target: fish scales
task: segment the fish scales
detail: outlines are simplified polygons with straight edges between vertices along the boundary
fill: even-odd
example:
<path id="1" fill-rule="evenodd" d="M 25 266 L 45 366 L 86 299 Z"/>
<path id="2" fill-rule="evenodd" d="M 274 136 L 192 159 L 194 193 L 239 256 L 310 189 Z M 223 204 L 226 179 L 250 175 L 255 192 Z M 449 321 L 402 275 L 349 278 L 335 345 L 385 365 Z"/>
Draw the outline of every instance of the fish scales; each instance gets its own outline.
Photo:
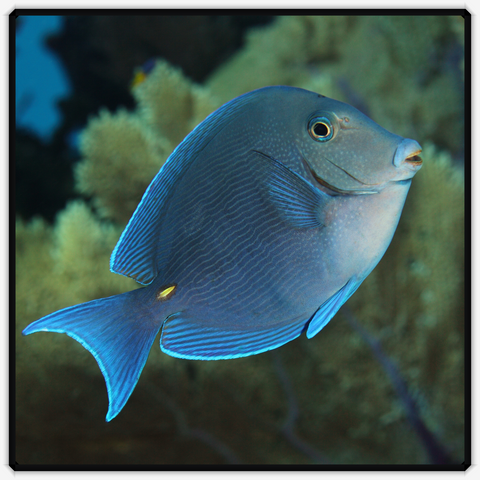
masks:
<path id="1" fill-rule="evenodd" d="M 45 331 L 65 333 L 81 343 L 95 358 L 105 378 L 109 400 L 107 422 L 121 411 L 136 385 L 155 338 L 160 331 L 160 348 L 174 357 L 202 360 L 228 359 L 257 354 L 279 347 L 305 332 L 309 339 L 318 333 L 352 295 L 381 258 L 393 237 L 412 178 L 422 165 L 419 144 L 386 131 L 353 107 L 308 91 L 291 87 L 266 87 L 229 101 L 195 128 L 174 151 L 146 191 L 113 252 L 110 265 L 112 271 L 135 278 L 144 288 L 60 310 L 30 324 L 23 334 Z"/>

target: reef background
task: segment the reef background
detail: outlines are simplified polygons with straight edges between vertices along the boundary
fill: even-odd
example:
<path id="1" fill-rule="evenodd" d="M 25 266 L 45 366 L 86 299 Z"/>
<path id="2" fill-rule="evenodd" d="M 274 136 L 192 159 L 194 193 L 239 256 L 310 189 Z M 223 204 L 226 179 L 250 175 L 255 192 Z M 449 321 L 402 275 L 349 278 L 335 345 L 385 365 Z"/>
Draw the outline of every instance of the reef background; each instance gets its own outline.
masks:
<path id="1" fill-rule="evenodd" d="M 429 462 L 423 443 L 417 437 L 388 376 L 369 348 L 341 312 L 313 339 L 300 338 L 275 351 L 234 361 L 202 362 L 175 359 L 161 353 L 157 339 L 132 397 L 118 417 L 106 424 L 107 398 L 104 380 L 94 358 L 76 342 L 65 335 L 42 333 L 22 338 L 21 331 L 29 323 L 60 308 L 135 288 L 135 281 L 109 273 L 109 255 L 148 184 L 174 148 L 195 125 L 217 107 L 237 95 L 261 86 L 282 84 L 303 87 L 352 104 L 392 132 L 418 140 L 424 148 L 424 166 L 414 179 L 395 238 L 383 259 L 348 303 L 358 322 L 380 342 L 386 355 L 397 365 L 427 427 L 458 464 L 465 459 L 464 312 L 464 21 L 461 16 L 371 17 L 326 16 L 262 18 L 208 17 L 68 17 L 63 34 L 48 41 L 62 58 L 74 85 L 72 96 L 61 103 L 65 119 L 49 146 L 36 141 L 28 132 L 16 132 L 17 207 L 16 244 L 16 461 L 21 465 L 84 464 L 357 464 L 421 464 Z M 159 58 L 146 80 L 130 88 L 134 69 L 152 57 Z M 82 131 L 79 154 L 66 145 L 66 134 L 83 123 L 89 114 L 88 126 Z M 43 192 L 56 192 L 55 201 L 42 205 Z"/>

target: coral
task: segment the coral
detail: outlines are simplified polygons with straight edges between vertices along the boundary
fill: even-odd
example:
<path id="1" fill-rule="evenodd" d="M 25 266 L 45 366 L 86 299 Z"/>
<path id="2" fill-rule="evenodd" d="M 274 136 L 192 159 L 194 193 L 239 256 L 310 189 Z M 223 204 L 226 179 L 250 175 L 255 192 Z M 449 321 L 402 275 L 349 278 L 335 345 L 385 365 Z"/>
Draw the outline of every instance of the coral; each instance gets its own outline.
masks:
<path id="1" fill-rule="evenodd" d="M 53 228 L 40 219 L 27 223 L 17 220 L 16 231 L 16 244 L 17 248 L 16 269 L 18 291 L 16 296 L 17 304 L 17 314 L 21 315 L 23 321 L 33 321 L 36 317 L 50 312 L 41 308 L 47 304 L 52 310 L 87 301 L 93 298 L 112 295 L 134 288 L 136 283 L 128 278 L 112 274 L 109 270 L 109 257 L 121 232 L 120 227 L 100 221 L 83 201 L 76 201 L 70 203 L 60 214 Z M 29 288 L 29 284 L 37 285 L 36 289 Z"/>
<path id="2" fill-rule="evenodd" d="M 133 91 L 141 117 L 156 134 L 162 134 L 171 141 L 174 146 L 181 142 L 188 133 L 209 114 L 220 106 L 219 102 L 209 98 L 208 93 L 199 86 L 194 84 L 185 77 L 179 69 L 173 67 L 166 62 L 157 60 L 156 65 L 148 80 L 140 84 Z"/>
<path id="3" fill-rule="evenodd" d="M 121 109 L 115 115 L 103 110 L 98 117 L 92 120 L 81 138 L 81 149 L 85 159 L 77 165 L 76 172 L 77 186 L 82 193 L 94 196 L 94 205 L 99 209 L 99 213 L 120 223 L 126 223 L 138 204 L 147 186 L 173 149 L 172 145 L 162 136 L 153 134 L 150 129 L 146 128 L 142 119 Z"/>
<path id="4" fill-rule="evenodd" d="M 108 405 L 104 381 L 92 356 L 73 340 L 63 335 L 40 334 L 22 338 L 19 332 L 30 322 L 58 308 L 135 288 L 135 281 L 109 273 L 109 256 L 125 224 L 151 179 L 183 136 L 219 104 L 250 89 L 269 84 L 298 85 L 360 106 L 379 123 L 397 133 L 418 139 L 424 146 L 424 166 L 414 179 L 397 232 L 382 261 L 348 303 L 363 327 L 382 343 L 383 350 L 397 366 L 418 404 L 424 422 L 459 463 L 464 460 L 464 177 L 451 158 L 462 150 L 462 96 L 455 76 L 442 66 L 447 43 L 460 39 L 461 22 L 444 17 L 282 17 L 269 27 L 252 31 L 243 50 L 217 70 L 204 85 L 195 84 L 165 62 L 159 61 L 147 79 L 132 91 L 138 105 L 134 111 L 103 112 L 91 120 L 82 137 L 82 160 L 77 169 L 77 187 L 92 198 L 93 212 L 87 200 L 69 204 L 51 227 L 38 219 L 28 224 L 18 220 L 16 232 L 17 396 L 17 461 L 22 464 L 94 464 L 129 463 L 156 464 L 261 463 L 422 464 L 429 459 L 411 427 L 388 377 L 368 346 L 340 313 L 311 341 L 303 336 L 274 352 L 229 361 L 197 362 L 168 357 L 155 345 L 134 393 L 122 413 L 108 425 L 103 420 Z M 447 120 L 451 135 L 443 135 Z"/>
<path id="5" fill-rule="evenodd" d="M 182 75 L 180 71 L 163 61 L 157 61 L 156 66 L 149 76 L 148 80 L 135 87 L 133 93 L 138 103 L 138 110 L 132 114 L 123 109 L 113 114 L 102 109 L 98 117 L 91 119 L 87 128 L 81 136 L 81 150 L 84 158 L 76 168 L 77 187 L 82 193 L 94 196 L 94 204 L 102 215 L 124 224 L 128 221 L 139 202 L 146 188 L 175 147 L 195 126 L 220 105 L 205 89 L 192 83 Z"/>
<path id="6" fill-rule="evenodd" d="M 252 29 L 249 33 L 246 40 L 246 46 L 229 61 L 217 69 L 207 82 L 208 87 L 224 102 L 234 97 L 263 86 L 279 84 L 290 85 L 299 74 L 306 57 L 301 47 L 304 42 L 306 34 L 301 24 L 296 17 L 280 17 L 268 30 L 268 36 L 264 32 L 264 28 Z"/>

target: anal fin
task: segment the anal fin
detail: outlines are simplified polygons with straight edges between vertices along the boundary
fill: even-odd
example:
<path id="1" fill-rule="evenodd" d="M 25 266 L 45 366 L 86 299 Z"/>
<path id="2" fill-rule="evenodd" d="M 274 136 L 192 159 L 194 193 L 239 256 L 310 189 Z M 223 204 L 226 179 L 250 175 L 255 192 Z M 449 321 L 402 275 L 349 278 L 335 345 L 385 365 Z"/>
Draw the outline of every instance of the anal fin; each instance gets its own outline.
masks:
<path id="1" fill-rule="evenodd" d="M 162 351 L 172 356 L 181 358 L 199 360 L 216 360 L 243 357 L 260 353 L 277 348 L 299 336 L 305 329 L 305 325 L 309 318 L 304 318 L 285 321 L 268 327 L 244 330 L 225 329 L 202 325 L 198 320 L 192 318 L 184 312 L 180 312 L 171 316 L 164 322 L 161 335 L 160 344 Z"/>

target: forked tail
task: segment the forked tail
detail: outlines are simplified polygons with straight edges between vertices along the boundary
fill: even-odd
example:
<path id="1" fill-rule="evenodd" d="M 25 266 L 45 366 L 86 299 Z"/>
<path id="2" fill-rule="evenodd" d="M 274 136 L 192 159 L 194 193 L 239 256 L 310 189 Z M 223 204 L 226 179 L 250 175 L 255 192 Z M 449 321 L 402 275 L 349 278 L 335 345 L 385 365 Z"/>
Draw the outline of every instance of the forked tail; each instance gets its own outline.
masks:
<path id="1" fill-rule="evenodd" d="M 109 401 L 109 406 L 105 421 L 113 419 L 122 409 L 133 391 L 148 357 L 149 352 L 162 323 L 160 319 L 156 321 L 148 316 L 142 304 L 142 289 L 137 289 L 123 294 L 92 301 L 57 311 L 34 322 L 23 330 L 24 335 L 43 331 L 65 333 L 79 342 L 94 356 L 105 378 Z"/>

